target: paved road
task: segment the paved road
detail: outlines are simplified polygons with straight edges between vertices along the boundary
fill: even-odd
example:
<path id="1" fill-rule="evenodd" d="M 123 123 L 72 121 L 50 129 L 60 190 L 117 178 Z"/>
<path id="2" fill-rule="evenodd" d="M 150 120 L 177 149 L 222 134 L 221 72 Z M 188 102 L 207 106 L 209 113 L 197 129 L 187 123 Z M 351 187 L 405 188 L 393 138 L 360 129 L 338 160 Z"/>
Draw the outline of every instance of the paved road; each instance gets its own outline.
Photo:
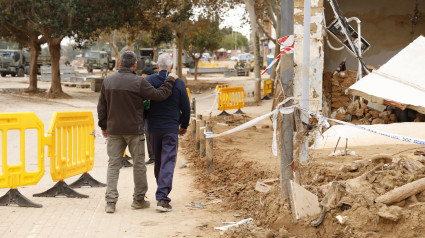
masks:
<path id="1" fill-rule="evenodd" d="M 148 199 L 151 203 L 151 208 L 142 210 L 132 210 L 130 206 L 132 202 L 133 181 L 132 168 L 122 168 L 118 187 L 120 194 L 116 213 L 108 214 L 104 212 L 105 203 L 104 198 L 105 188 L 81 188 L 76 191 L 91 196 L 87 198 L 54 198 L 32 197 L 32 194 L 45 191 L 54 185 L 49 173 L 49 160 L 46 159 L 45 172 L 44 176 L 36 186 L 19 187 L 19 191 L 32 201 L 42 204 L 43 208 L 26 208 L 14 206 L 0 207 L 0 237 L 219 237 L 218 231 L 214 231 L 212 227 L 220 224 L 230 215 L 213 213 L 207 209 L 198 209 L 190 206 L 190 201 L 202 201 L 202 194 L 193 188 L 193 179 L 188 168 L 179 169 L 178 165 L 184 160 L 184 155 L 179 154 L 174 180 L 174 187 L 171 193 L 173 212 L 167 213 L 158 213 L 154 210 L 156 206 L 155 195 L 156 186 L 153 174 L 153 165 L 148 165 L 148 174 L 149 190 L 147 194 Z M 49 100 L 13 96 L 6 94 L 0 94 L 0 112 L 21 112 L 28 111 L 35 112 L 44 123 L 46 132 L 52 115 L 54 111 L 81 111 L 88 110 L 93 112 L 96 119 L 96 105 L 98 94 L 86 89 L 65 88 L 69 94 L 73 95 L 75 99 Z M 93 177 L 102 182 L 106 181 L 107 160 L 105 139 L 98 137 L 95 141 L 95 161 L 94 168 L 90 173 Z M 0 82 L 0 88 L 7 88 L 26 87 L 26 80 L 22 78 L 5 79 Z M 28 163 L 28 169 L 34 168 L 37 164 L 35 160 Z M 69 184 L 76 180 L 79 176 L 64 180 Z M 0 195 L 5 194 L 9 189 L 0 189 Z M 40 87 L 48 88 L 49 84 L 41 83 Z M 100 128 L 96 127 L 96 131 L 100 134 Z M 200 228 L 206 224 L 209 224 L 207 228 Z"/>

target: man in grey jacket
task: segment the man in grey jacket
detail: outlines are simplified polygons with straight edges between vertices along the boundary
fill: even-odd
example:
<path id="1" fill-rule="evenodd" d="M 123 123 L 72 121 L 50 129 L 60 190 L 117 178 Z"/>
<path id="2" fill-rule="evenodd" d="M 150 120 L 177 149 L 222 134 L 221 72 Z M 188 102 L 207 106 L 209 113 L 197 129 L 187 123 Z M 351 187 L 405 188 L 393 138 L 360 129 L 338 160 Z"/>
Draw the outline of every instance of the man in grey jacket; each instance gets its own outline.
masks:
<path id="1" fill-rule="evenodd" d="M 134 70 L 137 64 L 135 52 L 127 51 L 122 54 L 120 60 L 120 67 L 118 71 L 107 76 L 104 81 L 102 86 L 97 108 L 98 112 L 98 124 L 101 129 L 104 136 L 108 138 L 107 151 L 109 158 L 107 173 L 107 187 L 105 195 L 106 204 L 105 211 L 108 213 L 114 213 L 117 201 L 119 196 L 117 188 L 119 173 L 122 163 L 122 157 L 127 146 L 133 158 L 133 174 L 135 186 L 133 196 L 133 202 L 131 206 L 136 209 L 148 208 L 151 204 L 144 199 L 148 188 L 146 173 L 146 168 L 144 160 L 145 155 L 144 146 L 145 141 L 144 134 L 144 112 L 143 99 L 149 99 L 159 101 L 167 99 L 171 92 L 178 75 L 170 74 L 162 86 L 156 89 L 142 77 L 135 75 Z"/>

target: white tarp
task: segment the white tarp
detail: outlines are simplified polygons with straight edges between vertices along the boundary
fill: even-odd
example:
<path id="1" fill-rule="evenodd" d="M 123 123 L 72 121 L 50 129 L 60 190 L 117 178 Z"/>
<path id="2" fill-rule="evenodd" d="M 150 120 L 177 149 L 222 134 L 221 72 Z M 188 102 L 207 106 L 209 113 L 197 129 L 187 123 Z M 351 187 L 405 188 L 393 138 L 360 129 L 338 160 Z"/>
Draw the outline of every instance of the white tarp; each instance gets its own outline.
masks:
<path id="1" fill-rule="evenodd" d="M 378 69 L 374 71 L 354 84 L 349 89 L 351 94 L 360 96 L 372 102 L 383 103 L 384 99 L 402 104 L 425 114 L 425 37 L 420 36 Z"/>

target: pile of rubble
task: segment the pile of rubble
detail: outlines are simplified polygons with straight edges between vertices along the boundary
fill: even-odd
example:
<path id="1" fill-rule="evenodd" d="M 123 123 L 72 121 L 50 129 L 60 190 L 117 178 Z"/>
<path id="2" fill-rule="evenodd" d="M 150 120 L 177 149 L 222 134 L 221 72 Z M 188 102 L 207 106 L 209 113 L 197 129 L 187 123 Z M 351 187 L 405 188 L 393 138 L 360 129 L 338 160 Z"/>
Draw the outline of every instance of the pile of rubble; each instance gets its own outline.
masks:
<path id="1" fill-rule="evenodd" d="M 348 93 L 348 88 L 356 82 L 357 71 L 347 70 L 336 73 L 330 72 L 324 73 L 323 82 L 323 88 L 327 103 L 330 110 L 330 117 L 342 121 L 349 121 L 355 124 L 371 125 L 372 124 L 388 124 L 400 121 L 398 120 L 395 110 L 391 107 L 382 107 L 385 109 L 382 111 L 375 110 L 368 106 L 367 100 L 357 99 L 353 101 L 354 96 Z M 424 115 L 413 111 L 413 115 L 410 116 L 411 120 L 415 122 L 421 122 L 425 121 Z"/>

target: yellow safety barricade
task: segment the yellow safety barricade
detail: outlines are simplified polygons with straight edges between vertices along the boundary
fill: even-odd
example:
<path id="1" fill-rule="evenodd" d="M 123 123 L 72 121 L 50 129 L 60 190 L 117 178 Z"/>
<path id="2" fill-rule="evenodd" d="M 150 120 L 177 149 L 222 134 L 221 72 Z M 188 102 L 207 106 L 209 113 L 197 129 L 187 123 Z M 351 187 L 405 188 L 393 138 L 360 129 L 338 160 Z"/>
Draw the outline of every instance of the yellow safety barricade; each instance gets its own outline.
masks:
<path id="1" fill-rule="evenodd" d="M 271 92 L 272 94 L 272 83 L 271 79 L 266 79 L 268 80 L 263 80 L 263 97 L 267 97 Z"/>
<path id="2" fill-rule="evenodd" d="M 186 88 L 189 99 L 190 101 L 191 99 L 190 89 L 188 88 Z"/>
<path id="3" fill-rule="evenodd" d="M 42 207 L 42 205 L 34 203 L 23 196 L 17 189 L 18 187 L 37 184 L 44 174 L 44 145 L 45 141 L 44 132 L 44 125 L 40 119 L 32 112 L 24 112 L 20 113 L 0 113 L 1 150 L 2 168 L 0 178 L 0 188 L 10 188 L 7 194 L 0 198 L 0 205 L 5 206 L 13 203 L 20 206 L 31 207 Z M 31 130 L 35 129 L 37 132 L 37 170 L 30 172 L 26 171 L 26 141 L 26 130 Z M 13 130 L 19 130 L 19 149 L 20 153 L 19 164 L 9 165 L 7 155 L 7 143 L 8 139 L 7 132 Z"/>
<path id="4" fill-rule="evenodd" d="M 225 88 L 229 87 L 229 84 L 224 84 L 222 85 L 217 85 L 216 87 L 216 91 L 217 91 L 221 88 Z"/>
<path id="5" fill-rule="evenodd" d="M 233 109 L 238 109 L 238 111 L 234 113 L 237 114 L 243 114 L 243 113 L 240 109 L 244 107 L 245 103 L 245 99 L 246 95 L 243 87 L 226 87 L 222 88 L 219 88 L 218 93 L 217 104 L 218 102 L 218 110 L 224 111 L 220 114 L 221 115 L 228 115 L 228 113 L 224 110 Z"/>
<path id="6" fill-rule="evenodd" d="M 78 193 L 72 187 L 90 186 L 95 187 L 107 186 L 95 180 L 87 173 L 93 168 L 94 162 L 94 121 L 92 112 L 55 112 L 52 118 L 48 131 L 51 136 L 51 142 L 48 146 L 48 155 L 50 158 L 50 171 L 53 182 L 59 181 L 50 189 L 41 193 L 32 195 L 39 197 L 54 197 L 59 195 L 63 195 L 69 197 L 75 197 L 84 198 L 89 196 Z M 68 186 L 63 180 L 79 174 L 83 174 L 77 181 Z"/>
<path id="7" fill-rule="evenodd" d="M 51 175 L 54 182 L 63 180 L 70 177 L 88 172 L 93 168 L 94 160 L 94 136 L 89 133 L 94 132 L 94 121 L 92 112 L 55 112 L 53 116 L 48 130 L 48 134 L 52 135 L 54 142 L 48 148 L 48 155 L 51 159 L 50 170 Z"/>

